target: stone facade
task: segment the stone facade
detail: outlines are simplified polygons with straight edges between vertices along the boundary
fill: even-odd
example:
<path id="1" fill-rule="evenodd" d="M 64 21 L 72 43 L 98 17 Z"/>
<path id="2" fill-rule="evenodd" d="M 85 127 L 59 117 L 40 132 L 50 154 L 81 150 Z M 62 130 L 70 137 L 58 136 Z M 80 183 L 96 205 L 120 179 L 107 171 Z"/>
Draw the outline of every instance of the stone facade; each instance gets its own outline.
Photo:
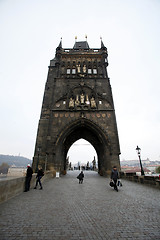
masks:
<path id="1" fill-rule="evenodd" d="M 108 61 L 107 57 L 108 57 L 107 49 L 101 40 L 101 49 L 90 49 L 87 41 L 75 42 L 73 49 L 66 49 L 62 48 L 62 41 L 56 49 L 55 59 L 51 60 L 48 72 L 48 76 L 45 88 L 41 114 L 39 122 L 37 137 L 33 162 L 33 169 L 36 170 L 39 164 L 45 169 L 50 170 L 54 169 L 63 173 L 66 173 L 66 159 L 67 153 L 72 144 L 79 139 L 82 138 L 90 142 L 97 152 L 99 173 L 103 175 L 104 174 L 109 173 L 113 165 L 117 165 L 118 168 L 120 168 L 119 156 L 120 152 L 118 134 L 114 106 L 110 82 L 107 72 Z"/>

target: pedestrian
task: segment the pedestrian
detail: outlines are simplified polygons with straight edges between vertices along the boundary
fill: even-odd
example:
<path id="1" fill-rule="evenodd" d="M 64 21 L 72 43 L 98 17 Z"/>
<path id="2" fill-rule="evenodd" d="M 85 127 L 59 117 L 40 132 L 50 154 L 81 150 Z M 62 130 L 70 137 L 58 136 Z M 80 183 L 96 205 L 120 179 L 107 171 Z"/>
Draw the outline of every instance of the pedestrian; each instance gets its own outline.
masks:
<path id="1" fill-rule="evenodd" d="M 27 166 L 26 178 L 25 181 L 25 188 L 24 192 L 25 192 L 29 191 L 30 187 L 30 183 L 32 178 L 33 171 L 29 163 Z"/>
<path id="2" fill-rule="evenodd" d="M 36 186 L 33 188 L 36 189 L 39 182 L 40 188 L 40 190 L 42 190 L 42 186 L 41 179 L 44 175 L 43 169 L 41 168 L 39 168 L 36 178 Z"/>
<path id="3" fill-rule="evenodd" d="M 115 189 L 118 193 L 117 183 L 118 177 L 119 179 L 119 174 L 117 170 L 117 168 L 118 167 L 114 166 L 111 172 L 111 181 L 113 181 L 114 185 L 114 191 Z"/>
<path id="4" fill-rule="evenodd" d="M 81 183 L 82 185 L 84 176 L 84 174 L 82 170 L 81 172 L 77 177 L 79 180 L 79 185 Z"/>

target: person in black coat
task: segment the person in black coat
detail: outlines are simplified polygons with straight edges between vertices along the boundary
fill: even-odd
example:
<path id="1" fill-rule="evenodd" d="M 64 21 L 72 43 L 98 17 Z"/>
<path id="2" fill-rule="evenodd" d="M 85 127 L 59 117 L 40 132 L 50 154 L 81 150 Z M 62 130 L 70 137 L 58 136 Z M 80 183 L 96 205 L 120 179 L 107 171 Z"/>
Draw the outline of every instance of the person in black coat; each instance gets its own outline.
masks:
<path id="1" fill-rule="evenodd" d="M 39 182 L 40 188 L 40 190 L 42 190 L 42 186 L 41 179 L 44 175 L 43 169 L 41 168 L 39 168 L 36 178 L 37 179 L 36 182 L 36 186 L 33 188 L 36 189 Z"/>
<path id="2" fill-rule="evenodd" d="M 114 191 L 115 189 L 118 193 L 117 183 L 118 177 L 119 179 L 119 174 L 117 170 L 117 168 L 118 167 L 114 166 L 111 173 L 111 179 L 114 183 Z"/>
<path id="3" fill-rule="evenodd" d="M 29 191 L 30 187 L 30 183 L 32 178 L 33 171 L 31 167 L 30 168 L 30 164 L 28 164 L 27 169 L 25 183 L 25 191 L 24 189 L 25 192 Z"/>
<path id="4" fill-rule="evenodd" d="M 78 176 L 77 178 L 79 179 L 79 185 L 81 183 L 82 185 L 83 181 L 84 175 L 82 170 L 81 172 Z"/>

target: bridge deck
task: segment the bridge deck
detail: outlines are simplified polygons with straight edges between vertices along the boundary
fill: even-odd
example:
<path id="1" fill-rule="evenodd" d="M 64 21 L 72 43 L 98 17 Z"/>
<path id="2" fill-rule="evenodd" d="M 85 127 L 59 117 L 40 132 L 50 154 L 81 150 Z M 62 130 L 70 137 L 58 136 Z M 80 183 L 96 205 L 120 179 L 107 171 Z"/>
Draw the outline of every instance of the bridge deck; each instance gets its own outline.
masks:
<path id="1" fill-rule="evenodd" d="M 150 187 L 123 180 L 123 187 L 119 189 L 118 193 L 113 190 L 109 185 L 109 179 L 101 177 L 96 172 L 85 172 L 84 184 L 78 184 L 76 177 L 79 171 L 74 171 L 58 179 L 52 179 L 44 183 L 44 187 L 42 191 L 32 189 L 28 192 L 20 195 L 0 205 L 0 240 L 9 240 L 13 239 L 20 240 L 48 240 L 52 239 L 57 240 L 77 240 L 122 239 L 145 239 L 160 239 L 160 191 Z"/>

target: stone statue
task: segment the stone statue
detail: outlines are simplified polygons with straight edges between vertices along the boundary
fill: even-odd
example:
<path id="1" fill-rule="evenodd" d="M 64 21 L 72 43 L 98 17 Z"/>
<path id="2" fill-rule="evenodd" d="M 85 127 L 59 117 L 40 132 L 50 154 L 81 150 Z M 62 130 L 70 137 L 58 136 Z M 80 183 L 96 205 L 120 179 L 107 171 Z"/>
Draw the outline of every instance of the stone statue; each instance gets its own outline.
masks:
<path id="1" fill-rule="evenodd" d="M 86 96 L 86 101 L 85 102 L 88 106 L 90 103 L 88 96 L 87 94 Z"/>
<path id="2" fill-rule="evenodd" d="M 76 98 L 75 105 L 79 105 L 80 103 L 78 95 L 76 95 Z"/>
<path id="3" fill-rule="evenodd" d="M 77 66 L 77 72 L 80 73 L 81 71 L 81 67 L 79 63 Z"/>
<path id="4" fill-rule="evenodd" d="M 84 65 L 83 68 L 83 73 L 86 73 L 86 65 Z"/>
<path id="5" fill-rule="evenodd" d="M 69 108 L 74 108 L 74 101 L 71 96 L 69 103 Z"/>
<path id="6" fill-rule="evenodd" d="M 80 96 L 80 97 L 81 104 L 84 104 L 84 97 L 85 99 L 83 92 Z"/>
<path id="7" fill-rule="evenodd" d="M 94 97 L 92 97 L 91 100 L 91 108 L 96 108 L 96 103 Z"/>

